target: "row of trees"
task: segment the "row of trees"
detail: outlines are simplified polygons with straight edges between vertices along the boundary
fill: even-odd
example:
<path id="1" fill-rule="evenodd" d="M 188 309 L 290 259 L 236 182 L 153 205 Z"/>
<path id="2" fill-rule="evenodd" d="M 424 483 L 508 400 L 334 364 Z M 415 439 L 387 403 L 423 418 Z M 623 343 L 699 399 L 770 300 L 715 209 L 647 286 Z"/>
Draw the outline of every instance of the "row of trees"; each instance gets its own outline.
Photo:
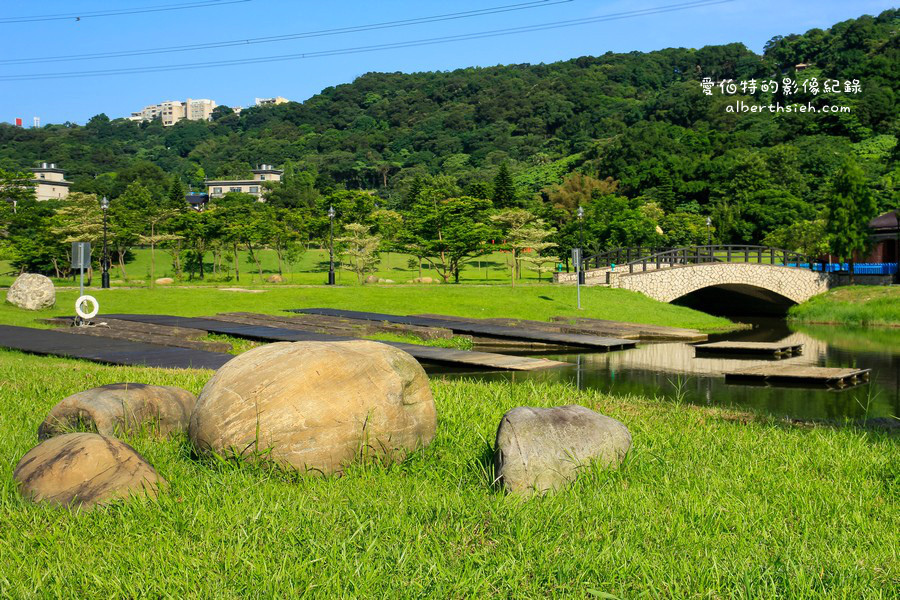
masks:
<path id="1" fill-rule="evenodd" d="M 107 216 L 109 250 L 122 278 L 128 278 L 128 264 L 137 245 L 150 248 L 150 280 L 155 278 L 160 251 L 180 278 L 241 278 L 240 251 L 245 251 L 250 267 L 263 276 L 261 250 L 268 249 L 276 254 L 279 273 L 293 269 L 304 251 L 313 244 L 326 248 L 330 241 L 329 207 L 335 208 L 335 248 L 345 267 L 355 272 L 360 281 L 377 266 L 380 252 L 406 252 L 435 271 L 443 281 L 458 281 L 462 265 L 494 250 L 507 250 L 513 285 L 526 267 L 542 275 L 568 263 L 571 248 L 583 246 L 587 255 L 622 246 L 678 246 L 720 241 L 718 230 L 695 205 L 663 202 L 651 197 L 628 198 L 620 193 L 619 181 L 573 171 L 524 203 L 517 194 L 507 167 L 502 165 L 492 183 L 461 187 L 458 179 L 447 175 L 414 177 L 399 202 L 386 205 L 380 196 L 367 190 L 318 190 L 313 174 L 289 166 L 282 181 L 266 183 L 265 203 L 248 194 L 229 193 L 196 211 L 185 200 L 185 189 L 179 178 L 161 179 L 158 171 L 150 168 L 117 176 L 116 181 L 133 178 L 110 203 Z M 63 201 L 35 202 L 26 174 L 0 171 L 0 194 L 9 200 L 0 207 L 0 250 L 16 269 L 68 275 L 70 241 L 87 241 L 101 245 L 104 217 L 97 195 L 74 191 Z M 826 203 L 819 212 L 773 228 L 763 240 L 766 244 L 817 256 L 829 251 L 844 259 L 866 250 L 868 239 L 867 223 L 878 211 L 878 203 L 861 168 L 849 161 L 830 179 Z M 580 207 L 584 219 L 576 218 Z"/>

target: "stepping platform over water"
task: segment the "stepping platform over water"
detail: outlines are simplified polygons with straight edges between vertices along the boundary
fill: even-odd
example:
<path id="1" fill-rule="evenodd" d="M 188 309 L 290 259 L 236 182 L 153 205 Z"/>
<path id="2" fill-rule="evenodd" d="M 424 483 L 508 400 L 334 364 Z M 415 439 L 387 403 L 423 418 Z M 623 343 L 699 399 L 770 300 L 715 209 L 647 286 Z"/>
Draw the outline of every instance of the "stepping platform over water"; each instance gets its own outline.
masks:
<path id="1" fill-rule="evenodd" d="M 805 386 L 823 386 L 841 388 L 866 383 L 869 379 L 871 369 L 843 368 L 835 368 L 793 365 L 762 365 L 736 371 L 725 373 L 726 382 L 752 382 L 766 384 L 781 384 Z"/>
<path id="2" fill-rule="evenodd" d="M 56 330 L 46 330 L 24 327 L 0 325 L 0 347 L 42 355 L 76 358 L 105 364 L 170 368 L 218 369 L 235 356 L 229 354 L 212 352 L 201 350 L 157 345 L 120 339 L 112 339 L 73 334 L 68 332 Z"/>
<path id="3" fill-rule="evenodd" d="M 289 341 L 324 341 L 328 342 L 353 340 L 358 338 L 317 333 L 282 327 L 250 324 L 223 321 L 208 317 L 191 318 L 162 315 L 137 315 L 117 314 L 109 317 L 124 320 L 161 325 L 199 329 L 207 332 L 266 342 Z M 526 371 L 571 366 L 570 363 L 534 358 L 426 346 L 395 342 L 380 342 L 405 351 L 421 362 L 448 365 L 457 367 L 502 370 Z"/>
<path id="4" fill-rule="evenodd" d="M 312 314 L 387 322 L 430 327 L 443 327 L 451 330 L 455 333 L 502 339 L 538 342 L 573 348 L 589 349 L 595 351 L 610 351 L 634 348 L 637 344 L 633 340 L 539 330 L 522 327 L 513 327 L 489 323 L 476 323 L 471 321 L 430 318 L 426 317 L 408 316 L 322 308 L 312 308 L 310 309 L 294 309 L 290 311 L 305 314 Z"/>
<path id="5" fill-rule="evenodd" d="M 772 342 L 748 342 L 723 341 L 711 343 L 694 345 L 696 356 L 720 355 L 771 356 L 785 358 L 802 354 L 803 345 L 798 343 Z"/>

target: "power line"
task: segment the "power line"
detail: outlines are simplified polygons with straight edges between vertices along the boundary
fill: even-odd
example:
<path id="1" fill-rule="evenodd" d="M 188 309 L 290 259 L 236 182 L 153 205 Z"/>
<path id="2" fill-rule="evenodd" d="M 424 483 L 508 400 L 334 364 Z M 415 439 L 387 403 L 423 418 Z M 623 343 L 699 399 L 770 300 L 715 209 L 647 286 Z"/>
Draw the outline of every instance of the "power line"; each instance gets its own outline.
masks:
<path id="1" fill-rule="evenodd" d="M 729 3 L 736 0 L 701 0 L 632 11 L 626 11 L 593 17 L 456 35 L 382 44 L 253 58 L 194 63 L 86 71 L 0 76 L 0 81 L 17 81 L 70 78 L 190 70 L 228 66 L 266 63 L 364 53 L 386 50 L 416 47 L 489 38 L 557 29 L 610 21 L 647 16 Z"/>
<path id="2" fill-rule="evenodd" d="M 0 59 L 0 64 L 33 64 L 51 62 L 63 62 L 126 57 L 210 49 L 278 42 L 394 28 L 490 15 L 569 3 L 576 0 L 533 0 L 526 2 L 474 10 L 363 25 L 271 36 L 179 46 L 172 46 L 135 50 L 127 50 L 101 53 L 13 59 Z"/>
<path id="3" fill-rule="evenodd" d="M 205 0 L 177 4 L 155 5 L 128 9 L 93 11 L 74 13 L 65 13 L 12 17 L 0 17 L 0 24 L 5 24 L 63 20 L 80 20 L 88 18 L 128 15 L 181 10 L 249 2 L 253 0 Z"/>

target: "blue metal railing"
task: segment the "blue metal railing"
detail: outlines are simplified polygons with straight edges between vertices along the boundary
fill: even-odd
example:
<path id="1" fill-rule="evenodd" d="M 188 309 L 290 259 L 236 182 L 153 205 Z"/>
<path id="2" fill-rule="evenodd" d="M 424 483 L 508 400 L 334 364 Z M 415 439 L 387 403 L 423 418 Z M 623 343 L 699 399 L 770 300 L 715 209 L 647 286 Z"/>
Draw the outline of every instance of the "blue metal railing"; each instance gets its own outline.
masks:
<path id="1" fill-rule="evenodd" d="M 853 270 L 854 274 L 863 275 L 893 275 L 897 273 L 898 269 L 898 263 L 853 263 Z M 850 269 L 850 263 L 821 263 L 815 262 L 812 266 L 812 270 L 822 272 L 824 266 L 824 272 L 831 273 L 843 272 L 847 273 Z M 809 269 L 810 263 L 789 263 L 785 266 L 797 267 Z"/>

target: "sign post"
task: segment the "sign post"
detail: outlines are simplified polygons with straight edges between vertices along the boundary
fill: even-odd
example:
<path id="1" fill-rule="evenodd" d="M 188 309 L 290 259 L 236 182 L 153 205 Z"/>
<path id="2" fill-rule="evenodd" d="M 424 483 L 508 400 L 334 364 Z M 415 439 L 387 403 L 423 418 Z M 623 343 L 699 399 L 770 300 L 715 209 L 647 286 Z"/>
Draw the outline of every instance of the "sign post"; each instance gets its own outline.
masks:
<path id="1" fill-rule="evenodd" d="M 573 263 L 576 273 L 577 306 L 580 311 L 581 309 L 580 293 L 581 279 L 581 255 L 582 251 L 581 248 L 572 248 L 572 257 Z"/>
<path id="2" fill-rule="evenodd" d="M 79 300 L 84 296 L 84 274 L 85 268 L 90 268 L 91 258 L 91 247 L 89 242 L 72 242 L 71 265 L 73 269 L 80 269 L 80 289 Z M 76 317 L 77 322 L 81 317 Z M 78 307 L 76 305 L 76 313 Z"/>

